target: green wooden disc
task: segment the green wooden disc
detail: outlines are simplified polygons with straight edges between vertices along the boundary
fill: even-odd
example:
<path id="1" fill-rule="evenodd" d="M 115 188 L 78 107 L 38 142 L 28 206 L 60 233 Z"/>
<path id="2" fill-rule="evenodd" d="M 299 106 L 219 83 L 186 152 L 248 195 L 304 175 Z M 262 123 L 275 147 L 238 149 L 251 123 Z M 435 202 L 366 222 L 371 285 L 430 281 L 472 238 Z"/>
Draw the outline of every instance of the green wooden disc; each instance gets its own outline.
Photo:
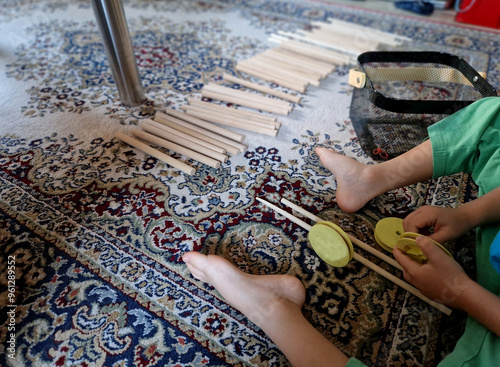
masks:
<path id="1" fill-rule="evenodd" d="M 376 225 L 374 233 L 374 236 L 377 243 L 388 252 L 392 252 L 392 250 L 396 244 L 402 234 L 404 233 L 403 220 L 399 218 L 392 217 L 388 217 L 379 221 Z"/>
<path id="2" fill-rule="evenodd" d="M 348 245 L 340 233 L 330 226 L 325 224 L 317 223 L 311 229 L 308 234 L 308 238 L 317 255 L 324 261 L 329 264 L 336 267 L 344 267 L 351 259 L 351 253 Z"/>
<path id="3" fill-rule="evenodd" d="M 417 233 L 411 232 L 404 232 L 401 237 L 401 239 L 413 239 L 413 240 L 420 236 L 425 237 L 436 245 L 442 250 L 449 256 L 453 258 L 452 254 L 443 246 L 439 243 L 430 238 Z M 420 249 L 416 243 L 415 244 L 416 248 L 418 248 L 418 253 L 426 260 L 427 260 L 426 256 L 422 253 Z"/>
<path id="4" fill-rule="evenodd" d="M 417 233 L 404 231 L 403 220 L 399 218 L 389 217 L 381 220 L 376 224 L 374 235 L 376 241 L 381 247 L 390 252 L 394 249 L 395 245 L 413 259 L 421 263 L 427 261 L 427 257 L 421 251 L 415 240 L 419 235 L 427 238 L 434 243 L 447 254 L 452 257 L 448 250 L 438 243 L 430 238 Z"/>
<path id="5" fill-rule="evenodd" d="M 354 255 L 354 251 L 352 243 L 349 237 L 346 232 L 343 231 L 339 226 L 334 223 L 327 221 L 323 221 L 316 223 L 326 225 L 332 228 L 338 232 L 342 237 L 346 243 L 349 248 L 349 249 L 351 260 Z"/>
<path id="6" fill-rule="evenodd" d="M 396 244 L 397 247 L 402 251 L 409 255 L 415 255 L 419 256 L 423 254 L 418 245 L 417 245 L 415 240 L 411 238 L 400 238 Z"/>

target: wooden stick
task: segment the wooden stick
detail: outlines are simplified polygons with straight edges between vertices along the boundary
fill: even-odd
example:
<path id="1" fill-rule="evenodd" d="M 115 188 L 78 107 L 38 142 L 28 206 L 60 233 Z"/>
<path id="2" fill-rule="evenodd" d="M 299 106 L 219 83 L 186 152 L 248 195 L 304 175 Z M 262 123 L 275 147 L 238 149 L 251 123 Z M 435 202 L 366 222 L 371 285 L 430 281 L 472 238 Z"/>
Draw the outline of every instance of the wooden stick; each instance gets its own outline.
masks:
<path id="1" fill-rule="evenodd" d="M 207 130 L 197 127 L 186 122 L 171 116 L 165 114 L 157 111 L 153 121 L 155 121 L 193 136 L 206 141 L 216 146 L 223 148 L 227 152 L 234 155 L 238 154 L 242 151 L 238 146 L 228 144 L 223 140 L 227 139 Z"/>
<path id="2" fill-rule="evenodd" d="M 256 200 L 280 214 L 286 218 L 300 226 L 309 232 L 311 229 L 313 227 L 300 219 L 292 215 L 286 211 L 270 203 L 269 202 L 258 197 L 256 197 Z"/>
<path id="3" fill-rule="evenodd" d="M 367 259 L 356 253 L 355 252 L 353 258 L 377 273 L 382 276 L 403 288 L 442 312 L 448 315 L 451 315 L 451 309 L 424 296 L 419 290 L 378 266 Z M 260 198 L 255 198 L 260 202 L 271 208 L 291 221 L 297 224 L 308 231 L 313 227 L 284 210 Z"/>
<path id="4" fill-rule="evenodd" d="M 158 146 L 163 147 L 175 152 L 186 156 L 216 169 L 220 167 L 220 161 L 211 158 L 196 151 L 187 148 L 164 139 L 157 136 L 138 129 L 133 129 L 132 134 L 137 137 L 150 143 Z"/>
<path id="5" fill-rule="evenodd" d="M 119 132 L 116 135 L 116 137 L 124 142 L 137 149 L 162 161 L 175 168 L 189 175 L 193 175 L 196 171 L 196 169 L 186 164 L 163 153 L 134 138 Z"/>
<path id="6" fill-rule="evenodd" d="M 224 148 L 214 145 L 208 142 L 174 128 L 150 119 L 146 119 L 144 123 L 156 127 L 173 134 L 176 136 L 194 144 L 204 147 L 221 154 L 226 154 L 227 152 Z M 182 144 L 180 145 L 186 146 L 186 144 Z M 171 139 L 166 138 L 170 141 Z"/>
<path id="7" fill-rule="evenodd" d="M 377 273 L 382 276 L 414 295 L 445 314 L 449 316 L 451 314 L 452 310 L 444 305 L 430 299 L 421 293 L 418 289 L 414 287 L 380 267 L 355 252 L 353 258 Z"/>
<path id="8" fill-rule="evenodd" d="M 183 136 L 175 134 L 179 131 L 175 130 L 151 120 L 149 120 L 142 124 L 142 129 L 152 134 L 156 135 L 165 139 L 183 146 L 196 149 L 196 151 L 200 153 L 218 160 L 225 163 L 228 159 L 228 156 L 226 155 L 210 149 L 211 148 L 196 144 L 199 142 L 187 139 Z"/>
<path id="9" fill-rule="evenodd" d="M 238 63 L 236 66 L 236 70 L 240 71 L 266 81 L 277 84 L 300 93 L 305 93 L 307 85 L 303 83 L 289 82 L 291 81 L 284 80 L 274 75 L 266 73 L 262 71 L 252 67 Z"/>
<path id="10" fill-rule="evenodd" d="M 274 68 L 282 66 L 284 70 L 293 74 L 293 75 L 297 75 L 307 80 L 317 81 L 323 78 L 323 73 L 316 69 L 312 68 L 307 65 L 297 64 L 288 59 L 282 59 L 278 60 L 271 54 L 264 52 L 253 57 L 249 60 L 256 60 L 260 61 L 265 64 L 268 64 Z"/>
<path id="11" fill-rule="evenodd" d="M 201 133 L 211 137 L 220 141 L 221 143 L 227 145 L 218 145 L 224 148 L 229 152 L 232 152 L 232 149 L 228 148 L 227 146 L 233 147 L 237 149 L 234 154 L 237 154 L 241 152 L 245 152 L 247 150 L 247 146 L 243 144 L 225 136 L 220 135 L 215 132 L 205 129 L 202 127 L 197 125 L 165 113 L 157 112 L 154 119 L 158 119 L 160 123 L 164 123 L 163 120 L 170 121 L 178 125 L 186 127 L 190 129 L 195 129 Z M 189 119 L 198 120 L 195 117 L 189 116 L 185 113 L 179 112 L 179 116 L 184 116 Z M 211 125 L 215 128 L 220 126 L 215 125 Z M 202 120 L 199 121 L 209 124 L 209 123 Z"/>
<path id="12" fill-rule="evenodd" d="M 323 78 L 327 77 L 335 68 L 335 66 L 326 64 L 329 67 L 326 69 L 322 68 L 312 63 L 313 59 L 305 60 L 307 57 L 304 56 L 302 60 L 297 58 L 297 54 L 289 53 L 289 55 L 284 55 L 279 52 L 275 52 L 280 48 L 276 48 L 267 51 L 263 53 L 267 58 L 271 58 L 277 62 L 281 62 L 300 67 L 304 68 L 306 70 L 312 70 L 316 72 Z"/>
<path id="13" fill-rule="evenodd" d="M 274 98 L 270 98 L 265 96 L 254 93 L 239 90 L 212 83 L 211 83 L 204 86 L 203 89 L 213 92 L 224 94 L 230 96 L 235 96 L 239 98 L 246 99 L 270 106 L 275 107 L 284 111 L 291 111 L 292 106 L 289 102 Z"/>
<path id="14" fill-rule="evenodd" d="M 286 37 L 292 40 L 301 41 L 299 42 L 312 44 L 320 48 L 326 49 L 330 49 L 330 53 L 333 49 L 334 50 L 342 54 L 347 54 L 353 57 L 357 57 L 361 53 L 358 48 L 352 48 L 352 45 L 348 44 L 342 43 L 337 39 L 335 43 L 327 43 L 314 39 L 309 36 L 302 36 L 297 33 L 286 32 L 282 31 L 278 31 L 278 35 Z M 340 44 L 341 46 L 337 45 Z"/>
<path id="15" fill-rule="evenodd" d="M 268 128 L 255 125 L 232 121 L 222 116 L 211 113 L 190 109 L 186 111 L 188 114 L 196 117 L 210 122 L 217 123 L 238 128 L 271 136 L 275 137 L 279 131 L 273 128 Z"/>
<path id="16" fill-rule="evenodd" d="M 335 63 L 319 60 L 310 56 L 308 56 L 292 51 L 280 47 L 276 48 L 273 48 L 266 51 L 267 54 L 280 56 L 282 58 L 286 58 L 294 61 L 300 64 L 305 64 L 312 68 L 316 68 L 316 69 L 321 71 L 327 75 L 334 71 L 336 67 Z"/>
<path id="17" fill-rule="evenodd" d="M 326 31 L 316 31 L 318 30 L 310 32 L 304 32 L 300 39 L 321 45 L 329 48 L 341 50 L 345 50 L 353 55 L 375 50 L 380 47 L 380 42 L 376 40 L 363 39 L 353 40 L 351 35 L 350 39 L 338 34 Z"/>
<path id="18" fill-rule="evenodd" d="M 238 124 L 249 124 L 255 126 L 273 129 L 277 129 L 277 125 L 273 122 L 267 121 L 258 121 L 230 115 L 223 112 L 197 105 L 184 105 L 179 108 L 187 112 L 190 111 L 195 111 L 201 113 L 206 113 L 208 117 L 208 115 L 215 115 L 221 118 L 226 120 L 229 124 L 233 123 Z"/>
<path id="19" fill-rule="evenodd" d="M 322 73 L 317 70 L 309 68 L 305 65 L 298 65 L 286 59 L 284 60 L 277 60 L 273 57 L 263 53 L 254 57 L 250 60 L 258 61 L 265 65 L 268 65 L 274 69 L 283 70 L 282 72 L 286 72 L 292 75 L 296 75 L 301 77 L 308 81 L 314 86 L 316 82 L 319 86 L 319 81 L 324 77 Z"/>
<path id="20" fill-rule="evenodd" d="M 304 76 L 295 72 L 290 71 L 284 68 L 280 68 L 279 64 L 268 62 L 264 62 L 255 57 L 254 58 L 248 59 L 244 61 L 240 61 L 239 64 L 248 66 L 256 68 L 260 70 L 269 74 L 275 75 L 286 80 L 302 83 L 309 85 L 319 86 L 319 81 Z"/>
<path id="21" fill-rule="evenodd" d="M 349 234 L 346 233 L 352 243 L 353 243 L 364 250 L 376 256 L 399 270 L 403 271 L 403 269 L 399 263 L 392 258 L 379 251 Z M 284 198 L 280 200 L 284 204 L 299 213 L 316 222 L 324 221 L 322 219 L 307 211 L 295 204 Z"/>
<path id="22" fill-rule="evenodd" d="M 346 55 L 336 52 L 331 51 L 317 46 L 298 41 L 292 40 L 282 37 L 272 36 L 270 41 L 279 43 L 280 47 L 281 48 L 311 57 L 320 60 L 333 63 L 337 65 L 343 65 L 351 63 L 354 59 L 354 57 L 350 55 Z"/>
<path id="23" fill-rule="evenodd" d="M 368 33 L 377 35 L 377 37 L 385 43 L 390 44 L 396 46 L 401 44 L 405 41 L 410 42 L 413 40 L 408 37 L 394 34 L 377 29 L 365 26 L 332 18 L 328 18 L 327 22 L 321 22 L 317 21 L 310 24 L 322 28 L 340 29 L 352 32 L 353 31 L 360 30 Z"/>
<path id="24" fill-rule="evenodd" d="M 361 48 L 366 51 L 376 49 L 382 43 L 382 39 L 375 33 L 368 33 L 358 30 L 349 30 L 337 29 L 326 27 L 321 27 L 307 31 L 299 32 L 307 37 L 310 36 L 315 39 L 322 40 L 327 43 L 331 43 L 340 45 L 344 45 L 350 43 L 355 47 Z"/>
<path id="25" fill-rule="evenodd" d="M 182 112 L 178 111 L 168 108 L 166 111 L 167 114 L 178 118 L 182 120 L 186 121 L 203 128 L 226 137 L 240 143 L 244 140 L 244 135 L 237 133 L 219 126 L 212 124 L 208 122 L 194 117 L 195 116 L 190 116 Z"/>
<path id="26" fill-rule="evenodd" d="M 248 81 L 230 75 L 224 72 L 223 76 L 224 80 L 229 82 L 238 84 L 252 89 L 287 100 L 288 100 L 294 103 L 300 103 L 301 97 L 278 91 L 272 88 L 267 87 Z"/>
<path id="27" fill-rule="evenodd" d="M 202 90 L 202 97 L 210 98 L 232 103 L 256 109 L 279 114 L 286 115 L 290 112 L 289 111 L 285 111 L 281 108 L 279 108 L 263 104 L 259 104 L 258 102 L 242 98 L 221 93 L 215 92 L 208 90 L 204 87 Z"/>
<path id="28" fill-rule="evenodd" d="M 190 105 L 202 107 L 208 109 L 215 111 L 221 112 L 225 115 L 230 115 L 235 117 L 244 118 L 248 120 L 257 121 L 263 121 L 278 126 L 277 118 L 273 115 L 269 115 L 257 112 L 249 111 L 222 105 L 196 99 L 191 98 L 187 100 Z"/>

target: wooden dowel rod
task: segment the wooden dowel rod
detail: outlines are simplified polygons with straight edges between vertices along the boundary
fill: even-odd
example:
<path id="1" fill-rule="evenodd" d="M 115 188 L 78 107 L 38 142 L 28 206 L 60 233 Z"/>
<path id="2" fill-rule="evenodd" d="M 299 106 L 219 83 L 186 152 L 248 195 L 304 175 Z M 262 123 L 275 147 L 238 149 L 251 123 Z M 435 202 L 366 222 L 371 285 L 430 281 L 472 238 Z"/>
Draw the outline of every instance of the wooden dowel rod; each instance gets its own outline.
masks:
<path id="1" fill-rule="evenodd" d="M 308 55 L 284 48 L 280 46 L 267 51 L 271 54 L 276 57 L 282 57 L 290 59 L 296 60 L 297 63 L 306 62 L 312 67 L 316 67 L 317 68 L 327 75 L 337 68 L 336 67 L 340 64 L 321 60 L 312 56 Z"/>
<path id="2" fill-rule="evenodd" d="M 359 247 L 384 261 L 397 269 L 402 271 L 403 269 L 397 261 L 383 253 L 379 251 L 358 239 L 348 233 L 346 233 L 349 238 L 351 242 Z M 280 199 L 283 204 L 289 207 L 299 213 L 316 222 L 324 221 L 322 219 L 309 212 L 295 204 L 284 198 Z"/>
<path id="3" fill-rule="evenodd" d="M 216 85 L 212 84 L 208 84 L 203 87 L 202 91 L 204 91 L 218 94 L 247 101 L 251 103 L 262 105 L 276 110 L 289 111 L 292 109 L 290 103 L 280 100 L 267 97 L 249 92 L 238 91 L 234 89 Z"/>
<path id="4" fill-rule="evenodd" d="M 301 98 L 300 96 L 292 95 L 264 86 L 242 79 L 232 76 L 224 72 L 223 76 L 224 80 L 229 82 L 238 84 L 243 86 L 249 88 L 271 95 L 290 101 L 294 103 L 300 103 Z"/>
<path id="5" fill-rule="evenodd" d="M 356 42 L 351 39 L 347 39 L 340 37 L 334 37 L 334 33 L 330 34 L 323 32 L 306 32 L 303 39 L 311 42 L 320 44 L 330 48 L 342 50 L 346 50 L 353 54 L 359 54 L 370 51 L 375 50 L 380 46 L 380 42 L 377 41 L 369 42 L 371 40 L 359 40 Z"/>
<path id="6" fill-rule="evenodd" d="M 194 111 L 207 114 L 207 116 L 214 115 L 224 119 L 229 123 L 242 124 L 250 124 L 255 126 L 267 128 L 276 129 L 276 125 L 274 123 L 267 121 L 266 122 L 260 121 L 256 121 L 224 114 L 224 113 L 219 111 L 203 108 L 205 107 L 194 105 L 184 105 L 180 108 L 186 112 L 190 111 Z"/>
<path id="7" fill-rule="evenodd" d="M 367 32 L 376 34 L 380 36 L 385 37 L 389 40 L 392 40 L 396 42 L 396 45 L 400 44 L 404 41 L 412 42 L 412 39 L 408 37 L 391 33 L 377 29 L 365 26 L 332 18 L 330 18 L 325 22 L 321 22 L 317 21 L 310 23 L 313 25 L 318 26 L 322 28 L 345 29 L 349 31 L 356 30 L 362 30 Z"/>
<path id="8" fill-rule="evenodd" d="M 323 73 L 313 69 L 311 69 L 304 65 L 297 65 L 292 62 L 288 60 L 278 60 L 275 58 L 262 53 L 250 59 L 261 62 L 262 64 L 271 66 L 274 70 L 276 68 L 278 69 L 283 68 L 283 70 L 293 75 L 297 75 L 307 80 L 314 85 L 313 81 L 318 83 L 323 77 Z"/>
<path id="9" fill-rule="evenodd" d="M 266 69 L 260 68 L 255 65 L 248 62 L 248 60 L 245 60 L 238 62 L 237 67 L 242 68 L 248 69 L 255 74 L 260 75 L 259 78 L 264 79 L 264 77 L 268 79 L 272 78 L 273 83 L 281 85 L 293 90 L 298 91 L 304 90 L 310 84 L 302 80 L 298 80 L 297 78 L 289 78 L 284 76 L 280 74 L 273 73 L 272 71 Z"/>
<path id="10" fill-rule="evenodd" d="M 452 313 L 449 308 L 429 299 L 414 287 L 402 280 L 358 254 L 354 252 L 353 258 L 377 273 L 382 276 L 403 288 L 442 312 L 448 315 Z M 266 205 L 293 222 L 297 224 L 309 232 L 312 227 L 308 224 L 282 209 L 262 199 L 257 198 L 258 201 Z M 299 207 L 301 210 L 297 212 L 305 214 L 305 210 Z M 310 212 L 307 214 L 313 216 Z"/>
<path id="11" fill-rule="evenodd" d="M 280 68 L 276 63 L 264 62 L 256 57 L 239 62 L 239 64 L 253 67 L 268 73 L 276 75 L 282 78 L 292 80 L 290 81 L 302 82 L 306 84 L 311 84 L 315 86 L 319 86 L 319 81 L 306 77 L 301 74 L 296 73 L 288 70 L 284 68 Z"/>
<path id="12" fill-rule="evenodd" d="M 190 149 L 169 141 L 147 132 L 137 129 L 133 129 L 132 134 L 138 138 L 146 141 L 151 144 L 166 148 L 172 151 L 186 156 L 214 168 L 219 168 L 221 162 L 215 159 L 213 159 L 194 150 Z"/>
<path id="13" fill-rule="evenodd" d="M 235 145 L 231 145 L 225 142 L 225 138 L 209 131 L 195 126 L 176 118 L 172 116 L 167 115 L 160 112 L 157 112 L 154 118 L 154 122 L 155 121 L 193 136 L 197 137 L 210 143 L 216 146 L 223 148 L 227 152 L 234 155 L 239 154 L 242 150 Z"/>
<path id="14" fill-rule="evenodd" d="M 299 41 L 303 43 L 308 43 L 320 48 L 326 51 L 332 51 L 332 49 L 343 54 L 351 55 L 351 57 L 355 57 L 361 53 L 357 48 L 351 48 L 342 46 L 338 46 L 333 43 L 326 43 L 315 40 L 309 37 L 303 36 L 297 33 L 278 31 L 278 35 L 282 36 L 287 37 L 292 40 Z"/>
<path id="15" fill-rule="evenodd" d="M 201 127 L 184 120 L 179 119 L 171 115 L 168 115 L 164 113 L 157 112 L 154 119 L 161 123 L 165 123 L 167 121 L 171 122 L 177 125 L 186 127 L 190 129 L 195 129 L 201 133 L 213 138 L 221 143 L 213 144 L 219 146 L 225 149 L 229 152 L 233 154 L 238 154 L 241 152 L 246 152 L 247 146 L 241 143 L 231 139 L 225 136 L 220 135 L 212 131 L 207 130 Z M 183 113 L 179 113 L 187 117 L 195 119 L 194 117 L 187 115 Z M 213 125 L 216 127 L 218 125 Z"/>
<path id="16" fill-rule="evenodd" d="M 350 64 L 354 57 L 350 55 L 346 55 L 321 48 L 317 46 L 293 40 L 278 37 L 274 37 L 270 40 L 277 40 L 281 48 L 295 52 L 324 61 L 333 63 L 339 65 Z"/>
<path id="17" fill-rule="evenodd" d="M 347 40 L 356 46 L 361 45 L 364 47 L 370 47 L 370 44 L 372 50 L 383 42 L 383 37 L 380 37 L 377 33 L 373 32 L 368 33 L 363 31 L 357 30 L 354 31 L 350 30 L 337 29 L 325 27 L 321 27 L 312 30 L 304 32 L 304 35 L 313 35 L 318 37 L 318 39 L 324 39 L 330 42 L 334 41 L 340 44 L 345 44 Z M 394 45 L 391 41 L 390 45 Z"/>
<path id="18" fill-rule="evenodd" d="M 142 129 L 150 133 L 158 136 L 183 146 L 191 148 L 195 148 L 198 152 L 218 160 L 222 162 L 227 162 L 228 156 L 210 149 L 210 148 L 197 144 L 198 142 L 191 140 L 176 134 L 176 130 L 160 124 L 151 120 L 150 120 L 142 124 Z"/>
<path id="19" fill-rule="evenodd" d="M 277 129 L 271 128 L 262 127 L 250 124 L 235 122 L 231 121 L 226 118 L 213 114 L 209 114 L 205 112 L 201 112 L 194 110 L 186 110 L 187 114 L 191 115 L 198 118 L 208 121 L 238 128 L 245 130 L 259 133 L 275 137 L 279 131 Z"/>
<path id="20" fill-rule="evenodd" d="M 289 71 L 308 79 L 315 80 L 319 80 L 323 78 L 323 72 L 317 69 L 313 68 L 306 64 L 299 64 L 295 62 L 291 59 L 283 58 L 277 58 L 275 54 L 267 52 L 265 52 L 255 56 L 250 59 L 260 60 L 260 61 L 269 63 L 274 66 L 277 65 L 282 65 Z"/>
<path id="21" fill-rule="evenodd" d="M 279 48 L 273 48 L 266 51 L 267 54 L 282 58 L 284 58 L 295 61 L 298 64 L 306 64 L 311 67 L 321 71 L 327 75 L 334 71 L 336 67 L 336 64 L 316 59 L 311 57 L 278 47 Z"/>
<path id="22" fill-rule="evenodd" d="M 274 74 L 269 71 L 260 69 L 241 60 L 236 66 L 236 70 L 240 71 L 259 78 L 287 88 L 300 93 L 304 93 L 308 85 L 309 84 L 302 81 L 291 80 L 280 75 Z"/>
<path id="23" fill-rule="evenodd" d="M 355 252 L 353 258 L 377 273 L 382 276 L 391 281 L 395 284 L 406 290 L 435 308 L 449 316 L 453 310 L 441 304 L 430 299 L 422 294 L 418 289 L 414 287 L 380 267 Z"/>
<path id="24" fill-rule="evenodd" d="M 267 115 L 262 113 L 254 112 L 217 104 L 197 99 L 190 98 L 188 101 L 189 105 L 198 106 L 208 109 L 221 112 L 225 114 L 237 117 L 243 117 L 250 120 L 257 121 L 263 121 L 271 123 L 277 123 L 277 118 L 273 115 Z"/>
<path id="25" fill-rule="evenodd" d="M 303 68 L 304 70 L 313 71 L 318 74 L 320 78 L 325 78 L 331 73 L 330 69 L 334 69 L 333 65 L 328 71 L 326 71 L 312 65 L 312 64 L 287 56 L 285 56 L 279 53 L 273 52 L 266 52 L 262 55 L 273 60 L 279 63 L 285 63 L 289 65 L 294 65 L 292 66 Z"/>
<path id="26" fill-rule="evenodd" d="M 285 111 L 281 108 L 278 108 L 264 104 L 260 104 L 257 102 L 242 98 L 240 98 L 221 93 L 214 92 L 203 88 L 202 91 L 202 97 L 210 98 L 232 103 L 256 109 L 279 114 L 286 115 L 290 112 L 289 111 Z"/>
<path id="27" fill-rule="evenodd" d="M 209 123 L 208 122 L 194 117 L 195 116 L 190 116 L 185 113 L 168 108 L 166 111 L 167 114 L 172 116 L 191 123 L 197 126 L 201 127 L 205 129 L 221 135 L 233 140 L 239 143 L 243 142 L 244 138 L 244 135 L 240 134 L 224 128 L 220 126 Z"/>
<path id="28" fill-rule="evenodd" d="M 146 119 L 144 123 L 148 123 L 157 128 L 160 128 L 173 134 L 194 144 L 204 147 L 221 154 L 225 154 L 227 153 L 226 149 L 220 147 L 210 143 L 202 139 L 200 139 L 194 136 L 177 129 L 176 127 L 167 126 L 166 124 L 162 124 L 156 121 L 150 119 Z M 169 140 L 171 139 L 166 139 Z"/>
<path id="29" fill-rule="evenodd" d="M 240 98 L 245 99 L 270 106 L 283 109 L 284 110 L 290 110 L 291 106 L 289 102 L 285 101 L 279 99 L 271 98 L 253 93 L 239 90 L 211 83 L 204 86 L 203 89 L 207 90 L 207 91 L 219 93 Z"/>
<path id="30" fill-rule="evenodd" d="M 403 271 L 403 269 L 396 260 L 386 255 L 365 243 L 349 234 L 347 234 L 352 243 L 353 243 L 359 247 L 381 259 L 382 260 L 395 268 L 401 271 Z"/>
<path id="31" fill-rule="evenodd" d="M 189 175 L 193 175 L 196 171 L 196 169 L 180 161 L 165 154 L 134 138 L 122 133 L 117 133 L 116 137 L 131 146 L 166 163 L 171 166 Z"/>
<path id="32" fill-rule="evenodd" d="M 296 91 L 300 93 L 305 93 L 307 86 L 303 83 L 296 83 L 285 80 L 279 78 L 274 75 L 268 74 L 260 70 L 238 63 L 235 70 L 240 71 L 266 81 L 271 82 L 292 90 Z"/>
<path id="33" fill-rule="evenodd" d="M 304 229 L 309 232 L 311 230 L 312 226 L 298 218 L 294 216 L 290 213 L 284 210 L 269 202 L 258 197 L 256 197 L 256 200 L 280 214 L 286 218 L 300 226 Z"/>

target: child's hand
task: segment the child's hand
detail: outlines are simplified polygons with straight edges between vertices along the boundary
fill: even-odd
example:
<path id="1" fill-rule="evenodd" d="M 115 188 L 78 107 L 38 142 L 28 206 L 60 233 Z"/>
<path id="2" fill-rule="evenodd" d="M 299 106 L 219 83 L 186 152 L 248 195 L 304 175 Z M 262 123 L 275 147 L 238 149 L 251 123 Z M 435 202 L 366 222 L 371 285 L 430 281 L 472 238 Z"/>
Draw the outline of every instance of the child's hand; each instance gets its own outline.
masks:
<path id="1" fill-rule="evenodd" d="M 423 253 L 428 259 L 427 263 L 421 264 L 413 260 L 396 247 L 394 247 L 393 252 L 395 258 L 404 270 L 403 274 L 405 279 L 416 287 L 427 297 L 443 304 L 449 305 L 453 307 L 458 307 L 458 298 L 466 291 L 471 281 L 459 264 L 433 243 L 424 237 L 419 236 L 416 240 Z"/>
<path id="2" fill-rule="evenodd" d="M 433 228 L 433 233 L 427 236 L 439 243 L 444 243 L 459 237 L 471 229 L 469 221 L 463 210 L 431 206 L 423 206 L 407 216 L 404 220 L 403 224 L 405 231 L 410 232 L 422 233 L 422 230 Z"/>

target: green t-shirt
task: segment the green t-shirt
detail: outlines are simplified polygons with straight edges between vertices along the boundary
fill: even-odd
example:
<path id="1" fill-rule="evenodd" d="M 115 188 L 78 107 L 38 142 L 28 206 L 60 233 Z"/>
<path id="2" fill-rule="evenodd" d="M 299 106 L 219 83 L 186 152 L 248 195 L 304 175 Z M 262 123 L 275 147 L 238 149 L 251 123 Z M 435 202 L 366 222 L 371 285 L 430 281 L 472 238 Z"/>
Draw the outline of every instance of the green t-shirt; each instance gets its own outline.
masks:
<path id="1" fill-rule="evenodd" d="M 479 197 L 500 186 L 500 97 L 489 97 L 480 100 L 435 124 L 429 127 L 428 131 L 433 151 L 433 177 L 439 177 L 462 172 L 471 173 L 473 179 L 479 188 Z M 500 366 L 500 338 L 470 316 L 467 321 L 465 330 L 452 353 L 446 357 L 438 366 L 443 367 L 493 367 Z M 490 247 L 500 229 L 500 222 L 477 228 L 476 249 L 477 281 L 480 285 L 497 295 L 500 296 L 500 274 L 495 270 L 490 261 Z M 365 365 L 361 362 L 353 358 L 348 361 L 347 367 L 356 367 Z"/>

